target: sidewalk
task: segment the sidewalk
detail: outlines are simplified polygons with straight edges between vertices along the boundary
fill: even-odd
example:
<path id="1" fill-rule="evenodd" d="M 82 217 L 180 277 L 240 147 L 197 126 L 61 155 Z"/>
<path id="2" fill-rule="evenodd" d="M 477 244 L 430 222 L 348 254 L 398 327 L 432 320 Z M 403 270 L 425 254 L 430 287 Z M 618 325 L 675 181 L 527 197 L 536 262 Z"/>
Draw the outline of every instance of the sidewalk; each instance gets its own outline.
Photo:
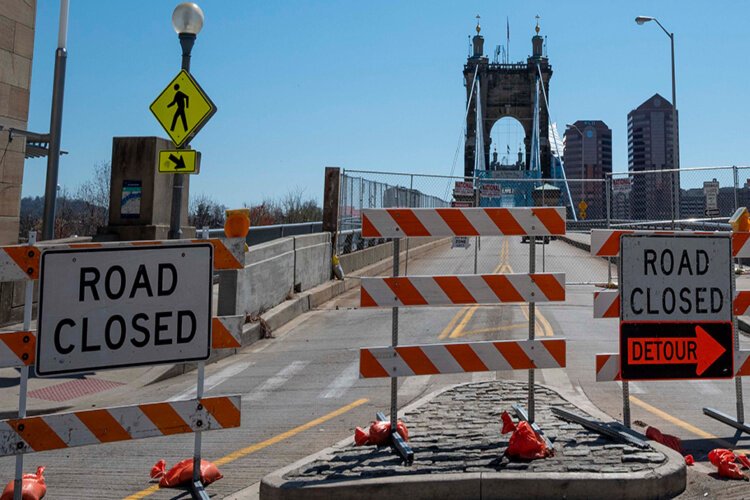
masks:
<path id="1" fill-rule="evenodd" d="M 651 442 L 652 448 L 645 450 L 618 443 L 576 424 L 566 422 L 552 415 L 551 408 L 557 406 L 586 417 L 587 413 L 550 389 L 538 385 L 536 392 L 536 421 L 554 444 L 554 457 L 525 462 L 503 457 L 510 435 L 501 436 L 501 414 L 504 409 L 512 413 L 512 404 L 527 405 L 526 383 L 509 381 L 494 381 L 458 385 L 419 401 L 401 413 L 409 429 L 415 460 L 412 466 L 400 466 L 400 460 L 389 448 L 355 447 L 350 439 L 266 476 L 259 487 L 261 500 L 344 498 L 360 500 L 397 498 L 422 499 L 481 498 L 589 498 L 607 496 L 614 498 L 671 498 L 686 489 L 686 469 L 683 457 L 672 450 Z"/>

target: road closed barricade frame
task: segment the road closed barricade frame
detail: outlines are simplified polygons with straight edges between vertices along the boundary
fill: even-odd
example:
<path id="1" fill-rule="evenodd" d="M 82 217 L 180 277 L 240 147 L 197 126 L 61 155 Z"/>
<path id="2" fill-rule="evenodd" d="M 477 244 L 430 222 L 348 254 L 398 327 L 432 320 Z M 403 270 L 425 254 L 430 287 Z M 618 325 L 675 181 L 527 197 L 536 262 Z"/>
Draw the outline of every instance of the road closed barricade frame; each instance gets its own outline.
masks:
<path id="1" fill-rule="evenodd" d="M 0 280 L 27 280 L 22 331 L 0 332 L 0 367 L 20 367 L 20 377 L 18 418 L 0 421 L 0 455 L 16 455 L 14 498 L 20 499 L 24 453 L 184 433 L 195 434 L 194 465 L 201 462 L 201 432 L 240 426 L 241 396 L 203 397 L 204 363 L 212 349 L 239 348 L 244 316 L 211 317 L 211 291 L 214 271 L 244 267 L 244 238 L 208 240 L 205 228 L 202 239 L 129 242 L 36 245 L 36 232 L 29 233 L 29 244 L 0 247 Z M 29 366 L 36 366 L 40 377 L 143 364 L 178 363 L 199 360 L 196 399 L 150 403 L 77 412 L 26 417 L 26 406 Z M 61 332 L 72 323 L 92 328 L 80 337 L 90 351 L 101 355 L 60 369 L 68 360 L 48 356 L 56 344 L 67 350 L 71 339 Z M 140 345 L 146 336 L 176 352 L 163 352 L 157 358 L 128 363 L 128 359 L 141 357 L 133 353 L 119 354 L 112 346 Z M 139 342 L 126 336 L 124 312 L 129 307 L 135 318 L 145 314 L 150 306 L 160 307 L 163 322 L 148 326 L 143 318 L 132 323 L 141 336 Z M 46 284 L 40 280 L 39 332 L 31 329 L 34 281 L 44 278 L 47 270 L 53 272 Z M 193 498 L 207 498 L 197 474 L 201 467 L 196 466 L 191 491 Z M 95 304 L 81 308 L 70 302 L 100 301 L 105 294 L 113 303 Z M 195 255 L 179 279 L 180 267 L 173 262 L 181 257 L 190 261 L 190 255 Z M 182 335 L 182 347 L 196 339 L 196 349 L 183 349 L 175 340 L 175 335 Z M 71 260 L 62 264 L 45 266 L 47 258 Z M 177 293 L 178 283 L 183 280 L 192 293 Z M 50 361 L 52 369 L 39 369 L 39 359 Z M 180 307 L 191 309 L 181 317 L 170 312 Z M 58 328 L 61 318 L 49 317 L 51 308 L 53 316 L 65 315 L 63 328 Z M 86 320 L 72 319 L 78 313 L 90 315 Z M 106 274 L 112 270 L 113 281 L 106 283 Z M 100 335 L 109 325 L 111 336 Z M 190 295 L 195 295 L 200 304 L 191 302 Z M 162 260 L 150 258 L 162 253 Z M 187 273 L 193 271 L 197 275 L 191 279 Z M 115 316 L 103 318 L 104 311 Z M 104 261 L 108 270 L 99 269 Z M 181 324 L 175 321 L 178 317 L 186 321 Z M 50 308 L 51 300 L 60 303 Z M 77 275 L 58 276 L 60 272 Z M 171 324 L 165 319 L 172 315 Z"/>
<path id="2" fill-rule="evenodd" d="M 536 237 L 564 235 L 566 230 L 564 207 L 484 208 L 453 207 L 449 208 L 407 208 L 363 209 L 362 214 L 362 237 L 367 238 L 393 238 L 393 269 L 391 277 L 361 278 L 360 307 L 392 307 L 392 341 L 390 346 L 360 349 L 360 378 L 391 377 L 391 444 L 408 465 L 413 459 L 413 452 L 395 431 L 398 418 L 398 377 L 518 369 L 528 370 L 528 420 L 534 423 L 534 370 L 544 368 L 562 368 L 566 366 L 566 339 L 535 340 L 535 302 L 565 301 L 565 273 L 536 273 Z M 466 237 L 471 236 L 529 236 L 529 273 L 433 276 L 399 276 L 400 237 Z M 497 305 L 506 303 L 527 303 L 529 310 L 529 334 L 527 340 L 494 341 L 413 345 L 399 345 L 399 307 L 472 305 L 479 304 Z"/>

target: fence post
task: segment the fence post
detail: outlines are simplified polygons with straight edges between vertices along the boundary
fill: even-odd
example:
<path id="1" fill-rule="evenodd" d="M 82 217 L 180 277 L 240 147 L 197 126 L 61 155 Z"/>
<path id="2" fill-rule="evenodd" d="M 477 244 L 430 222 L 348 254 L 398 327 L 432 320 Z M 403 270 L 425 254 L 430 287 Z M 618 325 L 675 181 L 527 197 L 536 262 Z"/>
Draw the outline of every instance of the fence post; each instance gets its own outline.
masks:
<path id="1" fill-rule="evenodd" d="M 410 238 L 406 236 L 405 241 L 406 248 L 405 259 L 405 266 L 404 275 L 408 275 L 408 270 L 409 248 Z M 411 207 L 411 194 L 413 190 L 413 183 L 414 175 L 410 173 L 410 182 L 409 195 L 408 199 L 409 201 L 408 206 Z"/>
<path id="2" fill-rule="evenodd" d="M 739 204 L 738 193 L 739 185 L 738 170 L 736 165 L 731 166 L 733 170 L 734 188 L 734 212 L 739 208 Z"/>
<path id="3" fill-rule="evenodd" d="M 331 234 L 331 245 L 333 253 L 338 253 L 337 249 L 339 224 L 340 180 L 340 169 L 337 167 L 326 167 L 324 177 L 323 211 L 322 230 Z"/>
<path id="4" fill-rule="evenodd" d="M 611 226 L 611 201 L 612 179 L 612 175 L 611 173 L 607 176 L 605 176 L 605 188 L 606 218 L 606 223 L 608 230 Z M 612 276 L 611 261 L 611 257 L 607 257 L 608 267 L 608 280 L 607 282 L 608 286 L 612 286 Z"/>

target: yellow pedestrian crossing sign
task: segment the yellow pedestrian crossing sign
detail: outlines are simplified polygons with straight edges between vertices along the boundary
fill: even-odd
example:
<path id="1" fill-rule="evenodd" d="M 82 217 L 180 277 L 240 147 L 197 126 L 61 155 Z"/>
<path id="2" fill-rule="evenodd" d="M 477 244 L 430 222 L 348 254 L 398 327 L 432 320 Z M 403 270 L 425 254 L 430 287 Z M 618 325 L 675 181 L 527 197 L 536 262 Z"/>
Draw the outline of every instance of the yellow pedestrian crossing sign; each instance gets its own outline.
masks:
<path id="1" fill-rule="evenodd" d="M 199 173 L 200 161 L 201 156 L 200 152 L 193 150 L 163 150 L 159 152 L 159 161 L 158 170 L 160 173 L 179 174 L 195 174 Z"/>
<path id="2" fill-rule="evenodd" d="M 215 106 L 191 75 L 186 70 L 181 70 L 154 101 L 149 108 L 177 147 L 187 144 L 198 132 L 217 110 Z"/>

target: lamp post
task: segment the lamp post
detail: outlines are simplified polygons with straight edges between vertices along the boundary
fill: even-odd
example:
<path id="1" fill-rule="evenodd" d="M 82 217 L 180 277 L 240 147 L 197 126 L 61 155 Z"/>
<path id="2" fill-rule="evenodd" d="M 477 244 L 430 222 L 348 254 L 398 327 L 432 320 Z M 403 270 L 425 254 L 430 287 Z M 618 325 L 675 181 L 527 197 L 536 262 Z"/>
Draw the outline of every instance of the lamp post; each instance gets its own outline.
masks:
<path id="1" fill-rule="evenodd" d="M 657 18 L 648 16 L 637 16 L 634 21 L 639 25 L 643 25 L 647 22 L 654 21 L 670 39 L 671 51 L 672 102 L 673 154 L 674 169 L 678 171 L 680 167 L 679 158 L 679 150 L 678 129 L 677 116 L 676 93 L 675 63 L 674 46 L 674 33 L 669 31 L 661 24 Z M 675 182 L 675 178 L 679 179 L 677 176 L 679 172 L 673 172 L 673 183 L 672 195 L 673 197 L 672 210 L 673 221 L 680 218 L 679 201 L 679 181 Z"/>
<path id="2" fill-rule="evenodd" d="M 581 137 L 581 184 L 580 188 L 581 194 L 581 200 L 585 199 L 584 198 L 584 186 L 585 164 L 585 135 L 576 125 L 572 124 L 566 124 L 566 128 L 575 129 Z"/>
<path id="3" fill-rule="evenodd" d="M 49 147 L 45 187 L 42 230 L 42 240 L 49 240 L 54 238 L 54 232 L 59 165 L 63 107 L 67 52 L 68 0 L 61 0 L 60 5 L 58 40 L 58 46 L 56 50 L 53 83 L 53 89 L 50 122 Z"/>
<path id="4" fill-rule="evenodd" d="M 177 32 L 182 50 L 182 56 L 181 69 L 190 72 L 190 64 L 191 52 L 196 39 L 203 26 L 204 18 L 203 12 L 197 4 L 190 2 L 185 2 L 178 5 L 174 10 L 172 16 L 173 29 Z M 184 174 L 174 174 L 171 205 L 169 239 L 180 239 L 182 235 L 181 226 L 182 197 L 184 181 Z M 188 148 L 186 144 L 179 149 Z"/>

